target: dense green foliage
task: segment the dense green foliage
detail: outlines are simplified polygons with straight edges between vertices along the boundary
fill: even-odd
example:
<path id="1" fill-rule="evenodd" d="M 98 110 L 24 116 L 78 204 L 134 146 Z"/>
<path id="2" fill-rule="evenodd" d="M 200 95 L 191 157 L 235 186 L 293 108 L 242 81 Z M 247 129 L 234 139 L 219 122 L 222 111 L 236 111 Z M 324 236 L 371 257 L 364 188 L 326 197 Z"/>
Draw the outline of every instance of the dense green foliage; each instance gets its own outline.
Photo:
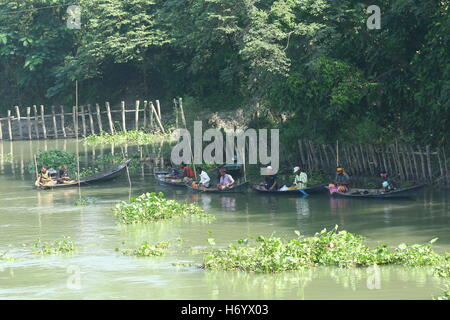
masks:
<path id="1" fill-rule="evenodd" d="M 298 238 L 286 241 L 276 237 L 258 237 L 256 246 L 243 245 L 245 246 L 230 245 L 227 249 L 220 249 L 214 250 L 205 256 L 203 268 L 211 270 L 240 270 L 248 272 L 269 273 L 298 270 L 305 268 L 319 266 L 335 266 L 345 268 L 378 265 L 385 265 L 390 264 L 408 266 L 435 266 L 444 263 L 445 257 L 433 251 L 431 245 L 436 239 L 432 240 L 429 244 L 420 245 L 416 244 L 412 245 L 402 244 L 395 248 L 390 248 L 384 244 L 372 249 L 364 243 L 364 237 L 343 231 L 338 231 L 337 227 L 332 231 L 323 230 L 312 237 L 302 237 L 297 230 Z M 241 240 L 238 244 L 243 244 L 248 241 Z"/>
<path id="2" fill-rule="evenodd" d="M 124 145 L 145 145 L 163 141 L 170 139 L 170 134 L 150 134 L 140 130 L 132 130 L 128 131 L 123 131 L 117 132 L 113 134 L 103 132 L 97 135 L 92 135 L 85 138 L 85 142 L 89 145 L 111 144 Z"/>
<path id="3" fill-rule="evenodd" d="M 154 245 L 149 244 L 146 240 L 138 248 L 131 250 L 124 250 L 122 253 L 125 255 L 140 257 L 155 257 L 162 256 L 164 255 L 166 250 L 170 247 L 170 242 L 160 242 Z"/>
<path id="4" fill-rule="evenodd" d="M 76 252 L 77 248 L 72 240 L 68 237 L 64 237 L 62 240 L 58 240 L 53 242 L 43 242 L 39 240 L 33 244 L 34 249 L 33 254 L 47 255 L 66 254 Z"/>
<path id="5" fill-rule="evenodd" d="M 37 169 L 39 171 L 44 166 L 48 168 L 52 168 L 58 171 L 63 165 L 67 165 L 69 173 L 75 174 L 77 165 L 76 162 L 76 154 L 68 152 L 59 150 L 48 150 L 46 151 L 42 150 L 37 154 L 36 159 L 36 163 L 33 161 L 28 164 L 28 169 L 30 173 L 35 173 Z M 35 167 L 37 163 L 37 168 Z"/>
<path id="6" fill-rule="evenodd" d="M 388 142 L 394 138 L 438 145 L 449 139 L 450 45 L 449 0 L 381 0 L 376 3 L 381 9 L 381 30 L 369 30 L 365 24 L 370 15 L 366 12 L 369 2 L 352 0 L 333 1 L 312 0 L 80 0 L 82 29 L 74 30 L 66 27 L 66 6 L 35 9 L 61 4 L 60 0 L 11 0 L 0 4 L 0 91 L 3 107 L 44 103 L 74 104 L 74 80 L 80 81 L 81 103 L 152 97 L 156 96 L 169 104 L 174 96 L 183 96 L 202 107 L 232 110 L 241 106 L 250 114 L 259 115 L 250 122 L 253 126 L 275 125 L 283 128 L 282 135 L 287 142 L 302 136 L 324 141 L 347 139 L 354 141 Z"/>
<path id="7" fill-rule="evenodd" d="M 166 199 L 163 193 L 146 193 L 136 198 L 132 198 L 130 202 L 122 202 L 116 205 L 114 211 L 120 222 L 125 224 L 146 223 L 155 221 L 171 219 L 177 217 L 187 217 L 192 216 L 202 218 L 210 219 L 213 217 L 203 212 L 205 211 L 195 204 L 182 204 L 175 201 Z"/>

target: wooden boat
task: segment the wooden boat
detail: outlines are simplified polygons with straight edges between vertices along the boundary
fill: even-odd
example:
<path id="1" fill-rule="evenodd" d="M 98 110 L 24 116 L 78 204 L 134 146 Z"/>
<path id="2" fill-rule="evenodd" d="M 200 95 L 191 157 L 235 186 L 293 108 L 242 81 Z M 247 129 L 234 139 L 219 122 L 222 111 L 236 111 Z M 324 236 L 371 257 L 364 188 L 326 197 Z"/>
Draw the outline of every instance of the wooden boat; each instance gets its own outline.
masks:
<path id="1" fill-rule="evenodd" d="M 249 183 L 250 182 L 246 182 L 241 184 L 240 184 L 233 187 L 229 189 L 222 190 L 217 188 L 206 188 L 203 190 L 202 188 L 198 189 L 199 188 L 193 188 L 192 186 L 188 185 L 187 186 L 188 189 L 194 192 L 205 193 L 238 193 L 246 191 L 248 187 Z"/>
<path id="2" fill-rule="evenodd" d="M 128 160 L 115 167 L 93 175 L 88 177 L 82 178 L 78 180 L 67 181 L 67 182 L 60 184 L 42 185 L 37 188 L 45 190 L 50 189 L 55 189 L 73 187 L 80 185 L 82 186 L 89 185 L 95 183 L 107 181 L 115 178 L 122 174 L 122 173 L 127 167 L 131 160 Z"/>
<path id="3" fill-rule="evenodd" d="M 415 197 L 418 193 L 425 185 L 419 185 L 417 186 L 397 189 L 389 192 L 385 192 L 380 189 L 350 189 L 347 193 L 335 192 L 331 194 L 333 197 L 348 198 L 374 199 L 385 199 L 408 198 Z"/>
<path id="4" fill-rule="evenodd" d="M 252 189 L 260 193 L 263 193 L 273 195 L 293 195 L 302 196 L 303 194 L 298 190 L 288 190 L 284 191 L 274 190 L 268 190 L 263 187 L 263 186 L 256 184 L 252 184 Z M 319 184 L 315 185 L 312 185 L 302 190 L 304 191 L 308 194 L 314 194 L 327 192 L 326 184 Z"/>
<path id="5" fill-rule="evenodd" d="M 166 186 L 185 187 L 186 185 L 186 183 L 181 179 L 177 179 L 173 177 L 166 174 L 156 174 L 155 172 L 155 178 L 159 183 L 160 184 Z"/>

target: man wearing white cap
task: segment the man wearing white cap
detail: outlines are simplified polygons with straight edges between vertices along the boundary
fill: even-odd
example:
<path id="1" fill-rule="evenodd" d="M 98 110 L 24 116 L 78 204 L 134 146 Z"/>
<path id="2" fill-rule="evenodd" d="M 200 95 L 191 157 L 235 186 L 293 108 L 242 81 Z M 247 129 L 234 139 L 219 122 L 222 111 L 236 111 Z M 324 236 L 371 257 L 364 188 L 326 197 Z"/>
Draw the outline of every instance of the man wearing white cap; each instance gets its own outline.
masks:
<path id="1" fill-rule="evenodd" d="M 294 182 L 294 186 L 298 189 L 304 189 L 307 187 L 307 183 L 308 179 L 307 174 L 300 169 L 300 167 L 295 167 L 294 170 L 295 178 Z"/>
<path id="2" fill-rule="evenodd" d="M 276 173 L 274 176 L 273 172 L 273 168 L 270 166 L 269 165 L 266 169 L 265 183 L 264 187 L 265 185 L 266 190 L 271 190 L 269 191 L 276 190 L 277 186 L 277 177 Z"/>

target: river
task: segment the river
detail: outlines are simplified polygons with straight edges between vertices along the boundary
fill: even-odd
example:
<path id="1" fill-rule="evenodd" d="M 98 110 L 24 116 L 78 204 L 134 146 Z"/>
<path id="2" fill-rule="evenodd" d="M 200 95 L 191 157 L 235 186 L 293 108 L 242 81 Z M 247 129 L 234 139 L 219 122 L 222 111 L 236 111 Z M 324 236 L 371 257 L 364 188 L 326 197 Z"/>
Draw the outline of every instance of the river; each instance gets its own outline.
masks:
<path id="1" fill-rule="evenodd" d="M 82 197 L 96 197 L 96 203 L 85 207 L 73 206 L 79 196 L 77 188 L 51 191 L 38 191 L 33 186 L 33 178 L 26 168 L 39 149 L 63 149 L 74 152 L 77 144 L 72 140 L 49 141 L 0 142 L 0 191 L 0 251 L 17 259 L 10 262 L 0 260 L 0 299 L 429 299 L 442 293 L 443 285 L 427 268 L 383 267 L 378 270 L 362 268 L 347 270 L 332 268 L 322 268 L 271 275 L 259 275 L 236 272 L 215 272 L 205 271 L 194 266 L 173 266 L 177 262 L 200 264 L 203 256 L 194 250 L 210 248 L 207 238 L 215 238 L 215 247 L 223 247 L 244 237 L 273 234 L 290 238 L 295 237 L 295 229 L 306 235 L 337 225 L 346 230 L 366 236 L 370 244 L 424 243 L 438 236 L 436 251 L 450 251 L 450 217 L 448 192 L 428 189 L 415 200 L 366 201 L 355 199 L 332 199 L 326 194 L 304 198 L 288 197 L 267 197 L 251 192 L 232 195 L 191 194 L 187 190 L 159 186 L 152 176 L 152 169 L 146 165 L 131 174 L 131 191 L 126 175 L 111 182 L 82 188 Z M 151 191 L 163 191 L 168 198 L 197 203 L 217 218 L 214 222 L 206 222 L 179 220 L 154 223 L 140 226 L 123 226 L 118 224 L 112 210 L 116 202 Z M 79 248 L 76 253 L 66 256 L 38 256 L 30 253 L 30 244 L 40 239 L 47 241 L 59 240 L 69 235 Z M 137 246 L 146 240 L 152 242 L 171 240 L 174 244 L 165 257 L 157 258 L 136 258 L 123 255 L 121 250 Z M 112 148 L 92 148 L 80 143 L 80 158 L 83 163 L 100 153 L 109 154 Z M 8 161 L 6 154 L 13 154 L 12 162 Z M 137 149 L 130 146 L 128 152 Z"/>

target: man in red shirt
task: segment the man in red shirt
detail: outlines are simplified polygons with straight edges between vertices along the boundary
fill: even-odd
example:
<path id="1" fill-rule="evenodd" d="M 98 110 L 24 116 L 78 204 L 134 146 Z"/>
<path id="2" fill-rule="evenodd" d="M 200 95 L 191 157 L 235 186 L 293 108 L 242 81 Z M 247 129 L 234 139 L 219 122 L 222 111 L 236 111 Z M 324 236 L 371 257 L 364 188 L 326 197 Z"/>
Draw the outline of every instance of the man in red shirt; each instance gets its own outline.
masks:
<path id="1" fill-rule="evenodd" d="M 183 169 L 182 175 L 183 179 L 185 182 L 189 182 L 192 181 L 193 178 L 195 178 L 195 175 L 192 169 L 187 165 L 183 162 L 181 164 L 182 171 Z"/>

